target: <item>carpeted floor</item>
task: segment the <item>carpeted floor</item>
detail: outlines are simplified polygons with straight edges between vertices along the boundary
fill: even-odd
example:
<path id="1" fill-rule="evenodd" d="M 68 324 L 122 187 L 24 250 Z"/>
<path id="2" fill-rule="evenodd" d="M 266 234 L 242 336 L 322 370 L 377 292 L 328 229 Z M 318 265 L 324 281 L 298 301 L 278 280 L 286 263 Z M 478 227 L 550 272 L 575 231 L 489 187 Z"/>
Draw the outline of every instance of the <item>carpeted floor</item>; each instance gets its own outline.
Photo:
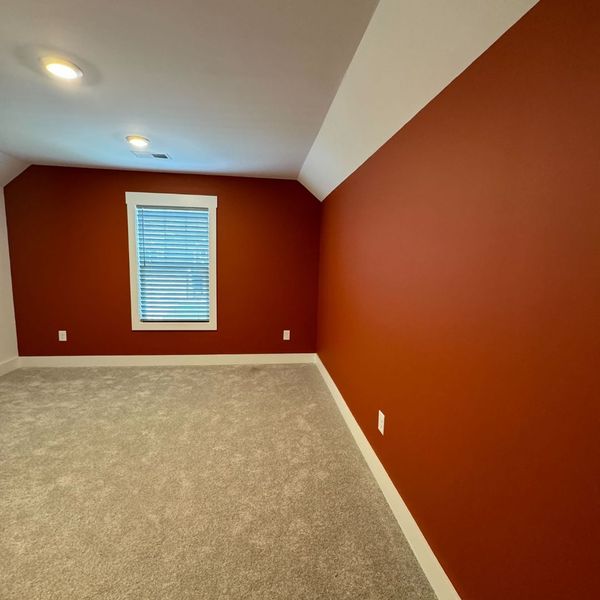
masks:
<path id="1" fill-rule="evenodd" d="M 435 598 L 313 364 L 293 366 L 167 368 L 23 369 L 0 378 L 0 598 L 4 600 L 137 599 L 141 600 L 226 599 L 431 599 Z"/>

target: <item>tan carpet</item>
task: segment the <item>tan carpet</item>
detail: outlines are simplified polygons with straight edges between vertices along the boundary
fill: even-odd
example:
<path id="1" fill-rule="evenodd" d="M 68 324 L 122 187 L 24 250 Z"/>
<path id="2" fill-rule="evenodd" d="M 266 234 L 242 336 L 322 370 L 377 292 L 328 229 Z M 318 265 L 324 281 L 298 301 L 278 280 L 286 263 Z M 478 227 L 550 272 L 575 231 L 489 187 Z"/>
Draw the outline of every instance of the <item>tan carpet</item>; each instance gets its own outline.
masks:
<path id="1" fill-rule="evenodd" d="M 162 599 L 434 599 L 433 594 L 313 365 L 254 367 L 51 369 L 24 369 L 0 378 L 0 599 L 5 600 Z"/>

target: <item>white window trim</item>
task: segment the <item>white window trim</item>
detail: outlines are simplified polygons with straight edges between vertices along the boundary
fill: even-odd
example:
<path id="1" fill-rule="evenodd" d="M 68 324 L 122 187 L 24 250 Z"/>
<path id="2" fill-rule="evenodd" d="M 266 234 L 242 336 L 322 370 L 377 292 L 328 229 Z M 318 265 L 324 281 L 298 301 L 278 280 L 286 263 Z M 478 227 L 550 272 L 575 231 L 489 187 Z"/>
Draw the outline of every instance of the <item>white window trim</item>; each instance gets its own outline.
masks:
<path id="1" fill-rule="evenodd" d="M 126 192 L 126 199 L 128 222 L 130 289 L 132 330 L 160 330 L 164 331 L 217 330 L 216 250 L 216 219 L 217 197 L 213 196 L 133 192 Z M 141 322 L 139 311 L 138 266 L 137 245 L 136 206 L 186 207 L 195 208 L 208 208 L 209 214 L 209 322 Z"/>

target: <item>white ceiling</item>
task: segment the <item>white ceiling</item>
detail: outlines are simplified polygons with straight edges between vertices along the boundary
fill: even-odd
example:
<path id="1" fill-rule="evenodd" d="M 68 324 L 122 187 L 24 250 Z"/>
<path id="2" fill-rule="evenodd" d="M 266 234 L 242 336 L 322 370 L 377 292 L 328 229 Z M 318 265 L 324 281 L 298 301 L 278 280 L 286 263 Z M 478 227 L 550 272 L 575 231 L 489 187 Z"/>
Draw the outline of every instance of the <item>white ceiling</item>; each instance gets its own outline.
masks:
<path id="1" fill-rule="evenodd" d="M 0 149 L 31 163 L 81 165 L 296 178 L 378 0 L 173 0 L 161 3 L 155 0 L 52 0 L 0 0 Z M 39 56 L 44 54 L 63 55 L 82 67 L 85 75 L 80 83 L 71 84 L 50 79 L 39 69 Z M 173 158 L 168 161 L 135 158 L 124 140 L 125 135 L 135 133 L 150 137 L 152 152 L 166 152 Z"/>
<path id="2" fill-rule="evenodd" d="M 531 8 L 538 0 L 381 0 L 378 5 L 300 173 L 299 179 L 318 199 L 323 199 L 386 142 Z"/>

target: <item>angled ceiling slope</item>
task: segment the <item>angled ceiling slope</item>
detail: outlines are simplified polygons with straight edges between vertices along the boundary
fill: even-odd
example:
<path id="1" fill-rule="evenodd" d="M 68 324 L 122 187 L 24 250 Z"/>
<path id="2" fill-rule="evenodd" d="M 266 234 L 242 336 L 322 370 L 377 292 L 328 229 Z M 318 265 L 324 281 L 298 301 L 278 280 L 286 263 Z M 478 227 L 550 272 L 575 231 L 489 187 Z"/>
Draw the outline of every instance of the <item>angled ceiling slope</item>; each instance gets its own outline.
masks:
<path id="1" fill-rule="evenodd" d="M 376 5 L 378 0 L 185 0 L 159 3 L 142 0 L 122 0 L 113 3 L 73 0 L 3 0 L 0 16 L 0 148 L 31 163 L 73 165 L 296 178 Z M 50 79 L 40 70 L 39 59 L 44 54 L 62 55 L 80 66 L 85 74 L 79 85 Z M 151 152 L 169 154 L 169 159 L 137 158 L 123 140 L 125 135 L 134 133 L 151 138 Z"/>
<path id="2" fill-rule="evenodd" d="M 322 200 L 376 151 L 531 8 L 538 0 L 427 0 L 381 0 L 357 50 L 300 173 L 299 180 L 316 196 Z"/>
<path id="3" fill-rule="evenodd" d="M 20 173 L 29 165 L 27 163 L 5 153 L 0 151 L 0 193 L 2 188 Z"/>

